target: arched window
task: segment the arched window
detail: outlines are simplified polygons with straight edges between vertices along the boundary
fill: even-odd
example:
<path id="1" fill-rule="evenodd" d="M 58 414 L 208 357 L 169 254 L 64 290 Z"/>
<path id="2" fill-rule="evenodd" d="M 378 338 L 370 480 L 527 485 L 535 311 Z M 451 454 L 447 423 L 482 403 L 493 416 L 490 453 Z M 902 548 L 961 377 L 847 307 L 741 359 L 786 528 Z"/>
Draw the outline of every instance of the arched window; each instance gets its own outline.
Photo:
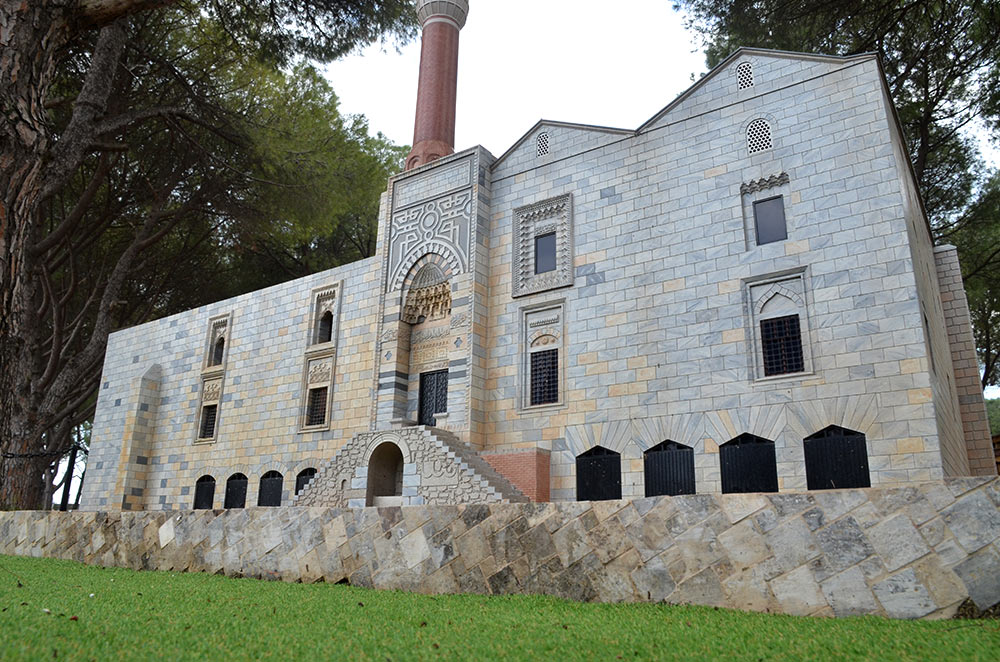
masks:
<path id="1" fill-rule="evenodd" d="M 259 483 L 258 506 L 268 506 L 272 507 L 281 505 L 283 478 L 282 474 L 276 471 L 269 471 L 262 476 Z"/>
<path id="2" fill-rule="evenodd" d="M 225 348 L 225 338 L 220 336 L 217 340 L 214 346 L 212 360 L 212 366 L 220 365 L 223 363 Z"/>
<path id="3" fill-rule="evenodd" d="M 224 503 L 224 508 L 229 509 L 244 508 L 245 506 L 248 483 L 247 477 L 241 473 L 237 473 L 232 475 L 227 479 Z"/>
<path id="4" fill-rule="evenodd" d="M 748 62 L 743 62 L 738 65 L 736 69 L 738 84 L 738 90 L 747 89 L 754 86 L 754 75 L 752 63 Z"/>
<path id="5" fill-rule="evenodd" d="M 808 490 L 871 487 L 865 434 L 859 432 L 832 425 L 805 438 L 803 444 L 804 450 Z"/>
<path id="6" fill-rule="evenodd" d="M 297 475 L 296 479 L 295 494 L 298 495 L 309 483 L 315 476 L 318 471 L 314 468 L 306 468 Z"/>
<path id="7" fill-rule="evenodd" d="M 778 485 L 774 441 L 745 433 L 720 446 L 721 481 L 723 493 L 778 492 Z"/>
<path id="8" fill-rule="evenodd" d="M 332 342 L 333 319 L 333 315 L 331 311 L 326 311 L 320 319 L 317 331 L 317 337 L 316 341 L 318 344 Z"/>
<path id="9" fill-rule="evenodd" d="M 587 501 L 620 499 L 622 495 L 621 488 L 621 457 L 619 453 L 600 446 L 596 446 L 578 456 L 576 461 L 577 501 Z"/>
<path id="10" fill-rule="evenodd" d="M 387 505 L 398 505 L 384 498 L 402 497 L 402 487 L 404 459 L 400 448 L 392 442 L 386 442 L 379 445 L 373 452 L 370 459 L 367 475 L 367 494 L 366 505 L 370 506 Z"/>
<path id="11" fill-rule="evenodd" d="M 645 496 L 695 494 L 694 448 L 667 440 L 647 450 L 644 454 L 644 466 Z"/>
<path id="12" fill-rule="evenodd" d="M 193 509 L 210 509 L 213 507 L 216 482 L 214 478 L 210 475 L 202 475 L 196 482 L 195 495 Z"/>
<path id="13" fill-rule="evenodd" d="M 760 118 L 752 121 L 747 128 L 747 145 L 749 154 L 752 154 L 772 149 L 773 145 L 770 123 L 765 119 Z"/>

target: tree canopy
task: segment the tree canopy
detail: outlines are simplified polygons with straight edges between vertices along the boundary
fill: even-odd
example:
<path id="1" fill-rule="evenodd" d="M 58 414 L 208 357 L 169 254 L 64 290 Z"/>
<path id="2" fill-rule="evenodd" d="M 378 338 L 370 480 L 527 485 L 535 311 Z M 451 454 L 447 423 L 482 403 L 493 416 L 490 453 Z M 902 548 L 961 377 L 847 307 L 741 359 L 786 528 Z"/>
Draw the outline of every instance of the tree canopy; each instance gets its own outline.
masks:
<path id="1" fill-rule="evenodd" d="M 0 163 L 0 412 L 0 508 L 36 507 L 42 500 L 43 477 L 54 460 L 72 446 L 71 430 L 92 414 L 108 333 L 112 330 L 372 254 L 379 197 L 387 176 L 399 168 L 406 150 L 370 134 L 364 118 L 340 116 L 334 91 L 309 62 L 325 61 L 377 40 L 406 40 L 415 34 L 416 21 L 409 0 L 208 0 L 200 3 L 163 0 L 0 0 L 0 130 L 5 148 Z"/>
<path id="2" fill-rule="evenodd" d="M 844 55 L 873 52 L 879 55 L 898 115 L 935 240 L 958 247 L 970 305 L 983 385 L 1000 384 L 1000 177 L 985 164 L 976 140 L 977 133 L 1000 145 L 1000 4 L 990 0 L 842 0 L 676 0 L 675 7 L 685 11 L 690 25 L 702 36 L 709 66 L 714 66 L 742 45 L 792 51 Z"/>

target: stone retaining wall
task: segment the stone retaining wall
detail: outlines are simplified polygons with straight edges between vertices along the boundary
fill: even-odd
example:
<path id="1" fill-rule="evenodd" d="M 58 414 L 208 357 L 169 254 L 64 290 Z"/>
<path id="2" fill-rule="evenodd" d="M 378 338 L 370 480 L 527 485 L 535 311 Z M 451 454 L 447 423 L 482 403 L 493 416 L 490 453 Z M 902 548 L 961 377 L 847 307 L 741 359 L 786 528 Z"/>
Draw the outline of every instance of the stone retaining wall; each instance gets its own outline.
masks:
<path id="1" fill-rule="evenodd" d="M 214 572 L 291 581 L 348 581 L 353 585 L 434 593 L 545 593 L 580 600 L 692 603 L 805 615 L 881 614 L 899 618 L 948 617 L 969 597 L 982 610 L 1000 602 L 1000 479 L 962 478 L 910 487 L 744 495 L 697 495 L 604 502 L 505 504 L 344 509 L 284 507 L 237 510 L 100 513 L 0 512 L 0 554 L 66 558 L 88 563 L 144 569 Z"/>

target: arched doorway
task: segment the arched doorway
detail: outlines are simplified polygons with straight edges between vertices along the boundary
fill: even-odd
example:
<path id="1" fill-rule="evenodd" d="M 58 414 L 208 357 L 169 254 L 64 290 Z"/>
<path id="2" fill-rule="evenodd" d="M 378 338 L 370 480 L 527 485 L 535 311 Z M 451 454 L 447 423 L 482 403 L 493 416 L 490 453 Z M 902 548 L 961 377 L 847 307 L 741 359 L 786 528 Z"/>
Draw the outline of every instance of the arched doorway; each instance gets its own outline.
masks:
<path id="1" fill-rule="evenodd" d="M 379 445 L 372 453 L 368 466 L 366 506 L 390 506 L 402 504 L 403 458 L 402 450 L 393 442 L 386 442 Z"/>

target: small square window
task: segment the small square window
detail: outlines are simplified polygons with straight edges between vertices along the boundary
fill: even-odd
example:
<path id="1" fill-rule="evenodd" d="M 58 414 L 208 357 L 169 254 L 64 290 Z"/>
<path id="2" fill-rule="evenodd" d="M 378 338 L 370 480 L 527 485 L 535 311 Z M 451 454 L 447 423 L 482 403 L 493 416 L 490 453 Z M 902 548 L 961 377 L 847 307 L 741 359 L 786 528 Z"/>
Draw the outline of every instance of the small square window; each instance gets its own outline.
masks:
<path id="1" fill-rule="evenodd" d="M 550 232 L 535 237 L 535 273 L 540 274 L 550 272 L 556 270 L 556 232 Z"/>
<path id="2" fill-rule="evenodd" d="M 530 387 L 530 406 L 557 403 L 559 398 L 558 373 L 558 349 L 533 352 L 530 357 L 531 366 Z"/>
<path id="3" fill-rule="evenodd" d="M 757 241 L 757 246 L 787 239 L 787 232 L 783 201 L 783 195 L 754 202 L 753 207 Z"/>
<path id="4" fill-rule="evenodd" d="M 760 325 L 764 375 L 768 376 L 804 372 L 804 362 L 799 318 L 798 314 L 761 320 Z"/>
<path id="5" fill-rule="evenodd" d="M 203 407 L 199 438 L 204 439 L 212 439 L 215 435 L 215 431 L 218 405 L 207 405 Z"/>
<path id="6" fill-rule="evenodd" d="M 309 426 L 323 425 L 326 421 L 327 387 L 313 388 L 309 392 L 308 405 L 306 419 L 306 425 Z"/>

